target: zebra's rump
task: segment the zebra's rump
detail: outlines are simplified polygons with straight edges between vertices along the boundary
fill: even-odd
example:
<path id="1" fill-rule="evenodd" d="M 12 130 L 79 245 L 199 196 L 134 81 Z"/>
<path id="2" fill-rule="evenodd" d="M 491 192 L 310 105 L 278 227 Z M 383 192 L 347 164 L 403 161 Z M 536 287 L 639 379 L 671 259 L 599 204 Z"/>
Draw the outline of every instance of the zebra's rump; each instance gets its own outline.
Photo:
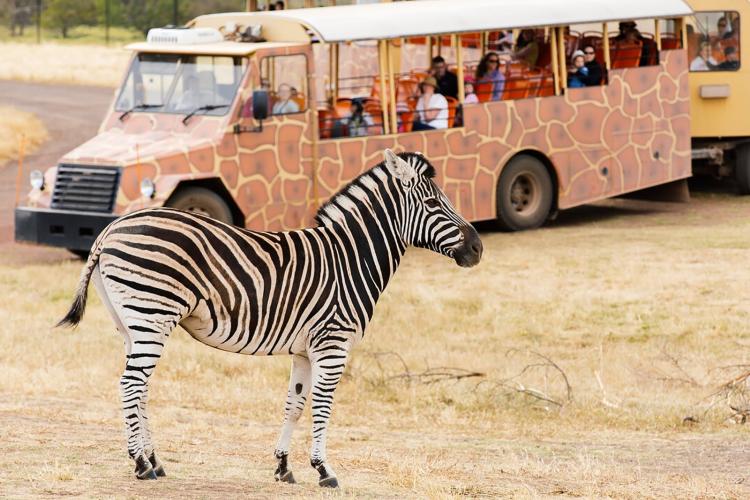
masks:
<path id="1" fill-rule="evenodd" d="M 145 210 L 120 218 L 109 227 L 103 240 L 99 267 L 107 292 L 128 328 L 157 334 L 168 333 L 179 323 L 196 339 L 223 350 L 253 354 L 289 353 L 305 346 L 294 345 L 299 334 L 314 327 L 325 314 L 333 294 L 333 280 L 327 271 L 331 266 L 320 246 L 326 242 L 313 230 L 278 233 L 254 232 L 227 225 L 204 216 L 170 209 L 160 208 Z"/>

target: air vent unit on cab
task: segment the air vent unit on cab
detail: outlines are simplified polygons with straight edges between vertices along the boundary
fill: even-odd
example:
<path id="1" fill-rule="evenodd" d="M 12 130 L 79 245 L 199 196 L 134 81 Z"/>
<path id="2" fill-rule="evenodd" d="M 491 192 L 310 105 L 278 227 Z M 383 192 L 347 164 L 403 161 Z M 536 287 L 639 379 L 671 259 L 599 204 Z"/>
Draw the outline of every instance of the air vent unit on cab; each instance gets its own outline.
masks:
<path id="1" fill-rule="evenodd" d="M 179 45 L 214 43 L 223 41 L 223 36 L 217 29 L 211 28 L 192 28 L 188 29 L 180 28 L 154 28 L 149 30 L 147 37 L 147 42 L 164 44 Z"/>

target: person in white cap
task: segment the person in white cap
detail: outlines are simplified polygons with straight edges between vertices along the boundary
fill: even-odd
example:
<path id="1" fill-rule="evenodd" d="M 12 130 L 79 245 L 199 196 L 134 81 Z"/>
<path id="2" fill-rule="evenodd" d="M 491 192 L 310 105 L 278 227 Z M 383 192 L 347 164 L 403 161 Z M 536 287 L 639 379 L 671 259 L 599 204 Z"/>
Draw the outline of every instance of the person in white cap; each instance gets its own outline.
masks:
<path id="1" fill-rule="evenodd" d="M 587 86 L 585 84 L 588 74 L 588 69 L 585 65 L 585 56 L 584 52 L 580 50 L 576 50 L 571 57 L 572 68 L 568 76 L 568 88 L 581 88 Z"/>

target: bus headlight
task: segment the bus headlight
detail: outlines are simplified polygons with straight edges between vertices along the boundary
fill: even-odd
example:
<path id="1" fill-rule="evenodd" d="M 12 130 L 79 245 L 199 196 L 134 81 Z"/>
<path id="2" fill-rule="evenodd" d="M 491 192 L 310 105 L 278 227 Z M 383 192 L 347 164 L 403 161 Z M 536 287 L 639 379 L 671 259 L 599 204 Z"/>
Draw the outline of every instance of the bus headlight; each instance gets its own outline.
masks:
<path id="1" fill-rule="evenodd" d="M 32 188 L 36 190 L 44 190 L 44 175 L 40 170 L 35 170 L 30 173 L 30 183 Z"/>
<path id="2" fill-rule="evenodd" d="M 146 178 L 141 181 L 140 187 L 140 191 L 143 197 L 148 198 L 153 198 L 155 191 L 155 186 L 152 180 L 148 178 Z"/>

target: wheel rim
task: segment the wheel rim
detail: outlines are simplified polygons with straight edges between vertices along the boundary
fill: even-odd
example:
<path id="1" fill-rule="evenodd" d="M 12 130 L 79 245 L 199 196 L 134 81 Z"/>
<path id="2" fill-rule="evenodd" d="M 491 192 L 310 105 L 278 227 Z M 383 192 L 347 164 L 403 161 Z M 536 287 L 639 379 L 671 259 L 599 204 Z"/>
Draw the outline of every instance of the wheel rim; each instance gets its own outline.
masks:
<path id="1" fill-rule="evenodd" d="M 510 199 L 511 205 L 515 213 L 522 216 L 527 216 L 536 212 L 539 207 L 541 200 L 541 182 L 537 177 L 528 172 L 521 172 L 514 177 L 511 183 L 510 192 Z"/>

